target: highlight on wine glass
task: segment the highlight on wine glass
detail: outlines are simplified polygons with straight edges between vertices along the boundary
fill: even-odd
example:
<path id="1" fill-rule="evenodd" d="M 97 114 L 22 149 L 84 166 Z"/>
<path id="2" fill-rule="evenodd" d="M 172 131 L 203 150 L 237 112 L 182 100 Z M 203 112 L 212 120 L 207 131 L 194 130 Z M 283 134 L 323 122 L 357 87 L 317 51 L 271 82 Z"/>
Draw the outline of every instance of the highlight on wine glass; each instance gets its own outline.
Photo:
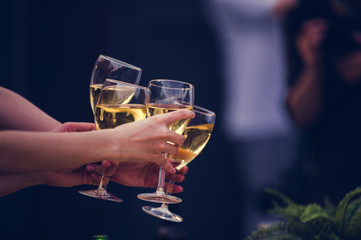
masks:
<path id="1" fill-rule="evenodd" d="M 142 69 L 140 68 L 119 60 L 108 56 L 103 55 L 99 55 L 98 59 L 97 59 L 93 68 L 90 80 L 90 100 L 92 109 L 94 114 L 94 109 L 97 102 L 99 93 L 102 86 L 107 79 L 112 79 L 138 85 L 141 79 Z"/>
<path id="2" fill-rule="evenodd" d="M 148 85 L 149 93 L 147 105 L 148 116 L 152 116 L 182 109 L 192 110 L 194 101 L 194 88 L 192 84 L 186 82 L 166 79 L 156 79 L 150 81 Z M 160 203 L 178 203 L 182 201 L 180 198 L 168 194 L 164 191 L 165 175 L 163 168 L 160 167 L 157 190 L 153 193 L 146 193 L 138 194 L 138 198 L 145 201 Z M 169 125 L 169 130 L 182 134 L 188 123 L 189 119 L 182 119 Z M 168 153 L 163 153 L 166 158 Z"/>
<path id="3" fill-rule="evenodd" d="M 183 134 L 185 138 L 184 143 L 180 146 L 176 155 L 170 155 L 176 165 L 177 163 L 176 169 L 179 170 L 188 164 L 200 154 L 208 142 L 214 127 L 216 115 L 214 112 L 198 106 L 193 106 L 193 110 L 195 114 L 195 118 L 190 120 Z M 151 215 L 162 219 L 174 222 L 182 222 L 184 218 L 170 211 L 167 204 L 163 203 L 160 207 L 143 206 L 142 210 Z M 168 187 L 170 188 L 174 185 L 170 181 Z M 167 191 L 172 192 L 172 190 L 168 189 Z"/>
<path id="4" fill-rule="evenodd" d="M 140 120 L 145 119 L 147 114 L 146 105 L 146 99 L 148 95 L 148 89 L 145 87 L 111 79 L 107 79 L 103 85 L 100 91 L 94 114 L 96 127 L 97 130 L 114 128 L 120 125 Z M 81 194 L 92 197 L 111 201 L 122 202 L 122 200 L 107 191 L 104 185 L 104 172 L 103 174 L 100 183 L 97 189 L 86 190 L 84 191 L 79 191 Z"/>

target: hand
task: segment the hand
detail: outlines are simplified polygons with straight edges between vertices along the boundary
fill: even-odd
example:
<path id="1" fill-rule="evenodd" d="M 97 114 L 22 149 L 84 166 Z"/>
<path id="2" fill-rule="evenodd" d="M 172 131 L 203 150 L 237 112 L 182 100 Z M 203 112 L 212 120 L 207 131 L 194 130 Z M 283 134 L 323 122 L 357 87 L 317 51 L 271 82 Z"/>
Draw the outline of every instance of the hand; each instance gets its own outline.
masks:
<path id="1" fill-rule="evenodd" d="M 118 148 L 116 158 L 105 158 L 111 160 L 123 159 L 122 162 L 153 162 L 163 167 L 167 171 L 171 173 L 175 173 L 175 169 L 171 164 L 172 160 L 168 157 L 164 157 L 164 153 L 169 153 L 170 155 L 174 155 L 178 152 L 178 148 L 184 141 L 184 136 L 181 135 L 169 130 L 168 126 L 171 123 L 183 119 L 189 119 L 195 116 L 193 112 L 188 110 L 179 110 L 172 112 L 158 115 L 142 120 L 119 126 L 115 129 L 95 131 L 107 134 L 108 139 L 115 141 L 113 145 Z"/>
<path id="2" fill-rule="evenodd" d="M 113 176 L 116 172 L 118 167 L 119 162 L 113 162 L 105 160 L 100 163 L 102 164 L 90 164 L 71 171 L 59 172 L 52 172 L 44 173 L 43 175 L 45 178 L 45 184 L 53 186 L 69 187 L 86 184 L 89 185 L 99 185 L 102 176 L 104 173 L 103 184 L 105 187 L 109 182 L 109 176 Z"/>
<path id="3" fill-rule="evenodd" d="M 42 177 L 43 181 L 46 185 L 62 187 L 69 187 L 86 184 L 89 185 L 99 185 L 101 179 L 101 175 L 92 174 L 87 171 L 86 170 L 85 166 L 84 166 L 77 169 L 71 171 L 65 172 L 55 172 L 39 173 L 40 177 Z M 103 179 L 105 186 L 109 181 L 108 177 Z"/>
<path id="4" fill-rule="evenodd" d="M 66 122 L 57 127 L 52 130 L 52 132 L 78 132 L 91 131 L 96 129 L 94 123 L 78 122 Z"/>
<path id="5" fill-rule="evenodd" d="M 128 162 L 122 162 L 117 165 L 117 168 L 112 176 L 112 171 L 108 171 L 105 175 L 110 176 L 110 180 L 123 185 L 133 187 L 145 187 L 156 188 L 157 186 L 159 170 L 159 166 L 154 163 L 138 162 L 134 163 Z M 188 171 L 188 167 L 184 167 L 175 174 L 166 173 L 166 179 L 172 180 L 173 182 L 178 183 L 183 182 Z M 86 168 L 88 172 L 94 174 L 92 176 L 96 177 L 102 173 L 104 167 L 94 164 L 89 164 Z M 179 193 L 183 191 L 182 186 L 165 183 L 165 190 L 171 185 L 172 190 L 169 192 Z M 104 162 L 114 167 L 116 163 L 108 161 L 102 161 Z"/>
<path id="6" fill-rule="evenodd" d="M 98 185 L 102 176 L 100 175 L 91 174 L 85 170 L 85 166 L 78 168 L 78 169 L 60 172 L 51 172 L 41 173 L 40 176 L 44 178 L 43 182 L 48 185 L 52 186 L 69 187 L 86 184 L 91 185 Z M 95 130 L 95 123 L 75 122 L 66 122 L 53 129 L 52 132 L 77 132 L 90 131 Z M 109 178 L 103 178 L 104 184 L 106 184 L 109 182 Z"/>
<path id="7" fill-rule="evenodd" d="M 299 52 L 304 63 L 308 67 L 313 67 L 317 66 L 320 60 L 321 53 L 320 52 L 320 46 L 325 34 L 327 27 L 325 20 L 319 18 L 317 19 L 312 19 L 307 21 L 302 25 L 301 30 L 296 40 L 296 46 Z"/>

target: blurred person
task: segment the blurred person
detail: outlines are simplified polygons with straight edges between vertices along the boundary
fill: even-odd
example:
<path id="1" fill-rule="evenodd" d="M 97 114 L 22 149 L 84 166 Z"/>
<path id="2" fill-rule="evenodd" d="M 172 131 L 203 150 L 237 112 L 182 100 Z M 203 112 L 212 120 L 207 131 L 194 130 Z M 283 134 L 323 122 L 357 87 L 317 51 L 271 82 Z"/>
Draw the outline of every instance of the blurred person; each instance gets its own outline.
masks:
<path id="1" fill-rule="evenodd" d="M 287 105 L 293 120 L 303 131 L 303 141 L 307 147 L 303 151 L 308 160 L 301 156 L 302 163 L 307 165 L 304 179 L 307 187 L 302 193 L 306 202 L 314 201 L 322 202 L 326 196 L 334 203 L 338 202 L 348 192 L 361 184 L 361 178 L 358 172 L 361 167 L 361 124 L 361 115 L 359 111 L 361 99 L 361 4 L 356 1 L 346 0 L 340 1 L 326 0 L 320 1 L 316 4 L 312 1 L 305 1 L 291 14 L 288 27 L 290 35 L 290 83 L 291 87 L 287 97 Z"/>
<path id="2" fill-rule="evenodd" d="M 114 129 L 91 131 L 95 129 L 94 124 L 90 123 L 68 123 L 62 124 L 45 113 L 23 97 L 7 89 L 0 87 L 0 177 L 3 181 L 0 185 L 0 197 L 30 185 L 45 184 L 59 186 L 73 186 L 81 184 L 95 184 L 100 180 L 98 176 L 90 175 L 92 171 L 100 175 L 102 171 L 96 165 L 84 165 L 101 161 L 107 159 L 101 166 L 109 169 L 108 175 L 111 175 L 113 180 L 124 185 L 145 187 L 156 186 L 157 174 L 154 163 L 161 166 L 170 173 L 175 173 L 175 168 L 170 164 L 171 160 L 163 157 L 161 153 L 166 152 L 176 154 L 178 147 L 184 141 L 184 137 L 169 130 L 167 125 L 177 120 L 194 116 L 191 111 L 179 111 L 120 126 Z M 183 180 L 182 176 L 177 175 L 174 181 Z M 179 186 L 175 191 L 181 191 Z M 169 144 L 168 141 L 176 144 Z"/>
<path id="3" fill-rule="evenodd" d="M 239 181 L 243 186 L 241 191 L 243 204 L 240 214 L 242 234 L 247 235 L 263 222 L 273 220 L 266 214 L 265 197 L 263 191 L 265 187 L 280 188 L 283 180 L 282 176 L 287 172 L 293 162 L 297 141 L 297 135 L 286 111 L 284 101 L 287 91 L 285 56 L 285 49 L 283 38 L 282 22 L 290 10 L 299 3 L 295 0 L 273 0 L 265 1 L 243 0 L 209 0 L 209 14 L 221 44 L 223 77 L 225 86 L 223 111 L 224 124 L 223 129 L 234 144 L 234 156 L 238 170 Z"/>

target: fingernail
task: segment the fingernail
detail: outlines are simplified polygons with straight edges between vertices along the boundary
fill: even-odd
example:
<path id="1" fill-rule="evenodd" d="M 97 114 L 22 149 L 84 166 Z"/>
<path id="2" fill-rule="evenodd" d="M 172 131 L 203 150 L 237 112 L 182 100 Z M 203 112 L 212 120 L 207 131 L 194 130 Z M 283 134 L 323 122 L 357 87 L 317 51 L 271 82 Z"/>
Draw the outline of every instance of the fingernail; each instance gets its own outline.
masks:
<path id="1" fill-rule="evenodd" d="M 93 172 L 95 169 L 95 167 L 91 165 L 87 165 L 86 168 L 87 171 L 89 172 Z"/>

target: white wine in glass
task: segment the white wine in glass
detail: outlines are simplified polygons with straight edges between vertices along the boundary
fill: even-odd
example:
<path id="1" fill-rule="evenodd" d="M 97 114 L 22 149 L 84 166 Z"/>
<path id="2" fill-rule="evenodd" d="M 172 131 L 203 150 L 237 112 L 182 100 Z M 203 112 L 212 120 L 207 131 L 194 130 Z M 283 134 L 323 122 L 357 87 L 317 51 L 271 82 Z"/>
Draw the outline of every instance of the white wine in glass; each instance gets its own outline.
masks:
<path id="1" fill-rule="evenodd" d="M 148 88 L 111 79 L 107 79 L 104 84 L 99 94 L 98 101 L 95 107 L 95 112 L 94 112 L 96 128 L 97 130 L 114 128 L 120 125 L 140 120 L 145 119 L 147 115 L 146 105 L 145 105 L 148 92 Z M 84 191 L 79 191 L 81 194 L 92 197 L 111 201 L 122 202 L 122 200 L 108 192 L 107 191 L 103 183 L 104 173 L 103 175 L 98 188 Z"/>
<path id="2" fill-rule="evenodd" d="M 193 159 L 197 157 L 205 147 L 209 140 L 214 127 L 215 119 L 216 116 L 214 112 L 198 106 L 193 106 L 193 111 L 195 114 L 195 118 L 190 120 L 183 134 L 185 136 L 185 140 L 183 144 L 178 148 L 178 153 L 174 155 L 170 155 L 174 163 L 178 164 L 176 168 L 178 170 L 190 163 Z M 142 209 L 147 213 L 156 217 L 166 220 L 176 222 L 182 222 L 184 218 L 170 211 L 167 204 L 163 203 L 160 207 L 143 206 Z M 169 189 L 174 183 L 169 182 Z M 166 192 L 172 191 L 170 189 Z"/>
<path id="3" fill-rule="evenodd" d="M 90 99 L 91 107 L 94 114 L 95 107 L 97 103 L 99 94 L 103 84 L 108 79 L 112 79 L 138 85 L 142 74 L 142 69 L 127 63 L 108 56 L 100 55 L 94 65 L 90 80 L 89 88 L 90 94 Z"/>
<path id="4" fill-rule="evenodd" d="M 186 140 L 178 150 L 178 153 L 170 156 L 173 160 L 174 163 L 179 164 L 176 166 L 176 170 L 179 170 L 183 167 L 190 163 L 203 149 L 206 145 L 209 140 L 215 124 L 202 124 L 204 125 L 188 126 L 185 130 L 183 134 L 185 136 Z"/>
<path id="5" fill-rule="evenodd" d="M 194 89 L 193 85 L 182 81 L 163 79 L 156 79 L 150 81 L 148 85 L 149 93 L 147 104 L 148 116 L 152 116 L 182 109 L 192 110 L 194 101 Z M 183 201 L 179 198 L 165 193 L 164 188 L 165 176 L 163 168 L 161 166 L 159 173 L 158 186 L 156 192 L 152 193 L 146 193 L 138 194 L 137 198 L 146 201 L 161 203 L 178 203 Z M 182 134 L 189 120 L 179 120 L 169 125 L 169 129 L 179 134 Z M 164 153 L 165 158 L 168 153 Z"/>

